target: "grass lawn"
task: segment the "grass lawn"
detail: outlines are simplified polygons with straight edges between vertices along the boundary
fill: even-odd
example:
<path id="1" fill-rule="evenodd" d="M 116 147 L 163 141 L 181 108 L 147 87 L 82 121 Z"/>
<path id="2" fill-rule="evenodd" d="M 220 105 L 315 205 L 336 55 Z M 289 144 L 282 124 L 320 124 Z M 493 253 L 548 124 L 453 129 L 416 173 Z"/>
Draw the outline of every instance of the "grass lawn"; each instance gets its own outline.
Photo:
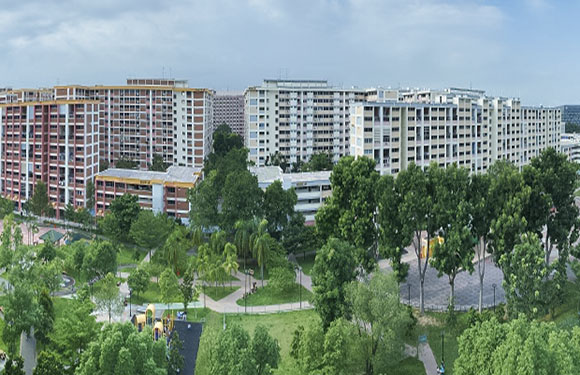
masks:
<path id="1" fill-rule="evenodd" d="M 136 249 L 124 246 L 120 246 L 117 255 L 117 265 L 132 264 L 139 264 L 144 258 L 147 252 Z M 136 260 L 136 254 L 138 254 L 138 258 Z"/>
<path id="2" fill-rule="evenodd" d="M 316 254 L 312 254 L 308 255 L 304 258 L 300 257 L 296 259 L 301 267 L 302 267 L 302 271 L 307 275 L 311 275 L 311 272 L 314 265 L 314 262 Z"/>
<path id="3" fill-rule="evenodd" d="M 225 280 L 226 282 L 233 281 L 240 281 L 239 279 L 231 275 L 227 275 L 226 279 Z M 199 280 L 204 280 L 203 278 L 199 278 Z"/>
<path id="4" fill-rule="evenodd" d="M 571 282 L 568 282 L 565 287 L 564 292 L 564 303 L 556 308 L 553 316 L 549 314 L 542 320 L 547 321 L 554 321 L 559 328 L 567 329 L 571 329 L 575 326 L 580 325 L 580 318 L 578 314 L 578 294 L 575 284 Z"/>
<path id="5" fill-rule="evenodd" d="M 231 287 L 229 286 L 223 287 L 219 286 L 217 287 L 214 286 L 210 287 L 211 286 L 207 286 L 202 290 L 205 290 L 205 294 L 209 297 L 215 301 L 218 301 L 237 290 L 241 287 L 235 286 Z"/>
<path id="6" fill-rule="evenodd" d="M 453 364 L 458 355 L 458 346 L 457 339 L 467 327 L 467 313 L 457 313 L 457 322 L 454 328 L 447 327 L 445 320 L 447 313 L 438 313 L 426 312 L 424 317 L 419 318 L 419 322 L 415 330 L 414 342 L 410 344 L 416 347 L 418 336 L 423 334 L 427 335 L 427 339 L 437 362 L 440 363 L 442 356 L 442 344 L 441 333 L 444 332 L 444 347 L 445 351 L 444 355 L 446 366 L 446 374 L 453 374 Z"/>
<path id="7" fill-rule="evenodd" d="M 294 375 L 296 372 L 293 359 L 289 355 L 293 334 L 299 325 L 306 326 L 313 324 L 319 324 L 319 319 L 316 313 L 312 310 L 283 313 L 260 315 L 226 315 L 226 324 L 237 324 L 244 328 L 252 337 L 257 324 L 263 324 L 268 330 L 270 335 L 276 339 L 280 346 L 281 361 L 278 369 L 273 372 L 277 375 Z M 210 311 L 201 309 L 197 310 L 198 316 L 205 318 L 204 334 L 211 329 L 216 330 L 221 330 L 223 322 L 223 315 Z M 199 355 L 195 373 L 202 375 L 208 373 L 207 368 L 208 364 Z M 195 321 L 194 316 L 195 312 L 188 309 L 188 320 Z"/>
<path id="8" fill-rule="evenodd" d="M 253 306 L 272 305 L 286 303 L 299 302 L 301 297 L 302 301 L 310 301 L 312 297 L 312 293 L 300 285 L 301 291 L 301 296 L 297 284 L 290 291 L 285 293 L 280 293 L 268 287 L 267 284 L 264 288 L 259 287 L 256 293 L 251 294 L 247 298 L 247 306 Z M 237 300 L 237 305 L 244 306 L 244 299 Z"/>
<path id="9" fill-rule="evenodd" d="M 391 375 L 421 375 L 425 374 L 425 369 L 423 363 L 415 357 L 408 357 L 403 360 L 394 368 L 388 373 Z"/>
<path id="10" fill-rule="evenodd" d="M 131 298 L 131 303 L 137 305 L 141 305 L 147 303 L 161 303 L 161 293 L 158 284 L 153 282 L 150 282 L 148 287 L 146 291 L 138 295 L 133 294 Z M 176 300 L 175 302 L 181 302 Z"/>

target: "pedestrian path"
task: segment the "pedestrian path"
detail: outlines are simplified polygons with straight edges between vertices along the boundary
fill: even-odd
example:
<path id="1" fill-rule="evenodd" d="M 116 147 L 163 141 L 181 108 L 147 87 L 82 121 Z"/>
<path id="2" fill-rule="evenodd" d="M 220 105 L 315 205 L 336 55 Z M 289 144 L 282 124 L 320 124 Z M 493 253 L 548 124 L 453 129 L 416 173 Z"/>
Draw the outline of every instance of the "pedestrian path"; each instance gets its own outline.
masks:
<path id="1" fill-rule="evenodd" d="M 433 353 L 428 343 L 420 343 L 418 348 L 407 344 L 405 344 L 405 355 L 412 357 L 417 357 L 417 348 L 419 352 L 418 358 L 423 364 L 425 368 L 425 375 L 437 375 L 437 363 Z"/>

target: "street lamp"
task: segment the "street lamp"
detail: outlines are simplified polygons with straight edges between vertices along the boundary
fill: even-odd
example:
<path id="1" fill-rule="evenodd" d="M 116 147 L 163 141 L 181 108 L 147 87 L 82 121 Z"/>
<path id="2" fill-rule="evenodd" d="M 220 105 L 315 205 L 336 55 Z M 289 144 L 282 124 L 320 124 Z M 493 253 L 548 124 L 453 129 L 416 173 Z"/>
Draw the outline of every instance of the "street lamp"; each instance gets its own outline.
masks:
<path id="1" fill-rule="evenodd" d="M 298 267 L 299 277 L 299 306 L 300 310 L 302 308 L 301 297 L 301 291 L 302 287 L 301 282 L 301 273 L 302 269 L 298 264 L 297 269 Z"/>
<path id="2" fill-rule="evenodd" d="M 445 360 L 444 355 L 444 331 L 441 331 L 441 335 L 442 349 L 442 363 L 444 363 L 444 358 Z"/>
<path id="3" fill-rule="evenodd" d="M 244 313 L 247 314 L 247 281 L 248 271 L 246 268 L 244 271 L 245 275 L 244 288 Z"/>
<path id="4" fill-rule="evenodd" d="M 492 284 L 493 292 L 493 308 L 495 314 L 496 300 L 496 284 L 494 283 Z"/>
<path id="5" fill-rule="evenodd" d="M 129 297 L 130 297 L 129 301 L 130 311 L 130 315 L 129 317 L 131 320 L 132 316 L 131 304 L 132 300 L 132 289 L 129 289 Z"/>

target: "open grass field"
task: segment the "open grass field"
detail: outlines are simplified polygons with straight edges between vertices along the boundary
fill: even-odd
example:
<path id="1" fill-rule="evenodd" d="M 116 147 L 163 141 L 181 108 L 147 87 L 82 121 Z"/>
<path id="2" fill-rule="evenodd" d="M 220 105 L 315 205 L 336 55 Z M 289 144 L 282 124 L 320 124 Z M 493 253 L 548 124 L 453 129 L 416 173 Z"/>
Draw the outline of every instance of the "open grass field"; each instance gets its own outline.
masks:
<path id="1" fill-rule="evenodd" d="M 230 286 L 220 287 L 222 286 L 214 287 L 210 287 L 206 286 L 203 290 L 204 290 L 206 295 L 215 301 L 218 301 L 239 289 L 240 288 L 239 286 L 235 286 L 231 287 Z"/>
<path id="2" fill-rule="evenodd" d="M 262 288 L 258 288 L 257 292 L 249 295 L 246 302 L 248 306 L 252 306 L 273 305 L 277 304 L 299 302 L 300 300 L 305 301 L 310 301 L 312 297 L 312 293 L 302 286 L 300 286 L 301 292 L 298 288 L 298 284 L 294 284 L 297 287 L 293 287 L 290 291 L 284 293 L 280 293 L 267 285 Z M 241 306 L 244 306 L 244 299 L 239 299 L 236 303 Z"/>

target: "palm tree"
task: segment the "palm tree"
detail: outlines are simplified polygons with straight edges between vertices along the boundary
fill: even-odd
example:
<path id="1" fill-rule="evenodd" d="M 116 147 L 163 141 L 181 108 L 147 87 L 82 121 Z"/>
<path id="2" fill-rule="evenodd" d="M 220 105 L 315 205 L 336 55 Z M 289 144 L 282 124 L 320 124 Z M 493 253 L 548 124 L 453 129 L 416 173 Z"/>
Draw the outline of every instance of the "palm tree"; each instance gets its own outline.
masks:
<path id="1" fill-rule="evenodd" d="M 223 266 L 228 275 L 232 276 L 232 270 L 235 274 L 238 271 L 239 267 L 237 260 L 237 250 L 235 245 L 228 242 L 225 247 L 224 253 L 225 259 Z M 232 281 L 230 277 L 230 287 L 232 287 Z"/>
<path id="2" fill-rule="evenodd" d="M 258 264 L 261 268 L 261 272 L 262 288 L 264 285 L 264 274 L 263 276 L 264 265 L 267 260 L 270 250 L 270 236 L 267 232 L 268 220 L 263 219 L 260 223 L 256 232 L 252 236 L 253 240 L 252 240 L 254 256 L 256 257 Z"/>
<path id="3" fill-rule="evenodd" d="M 195 226 L 192 231 L 192 246 L 195 247 L 199 247 L 203 242 L 203 232 L 201 227 L 199 226 Z"/>
<path id="4" fill-rule="evenodd" d="M 198 249 L 198 255 L 195 261 L 195 268 L 198 278 L 202 278 L 202 287 L 204 295 L 204 308 L 206 307 L 205 302 L 205 284 L 208 277 L 208 272 L 210 267 L 209 258 L 209 248 L 208 244 L 204 243 Z"/>
<path id="5" fill-rule="evenodd" d="M 215 232 L 211 235 L 209 243 L 210 248 L 212 253 L 220 256 L 222 255 L 227 241 L 226 238 L 226 234 L 224 231 L 220 230 L 220 231 Z"/>

